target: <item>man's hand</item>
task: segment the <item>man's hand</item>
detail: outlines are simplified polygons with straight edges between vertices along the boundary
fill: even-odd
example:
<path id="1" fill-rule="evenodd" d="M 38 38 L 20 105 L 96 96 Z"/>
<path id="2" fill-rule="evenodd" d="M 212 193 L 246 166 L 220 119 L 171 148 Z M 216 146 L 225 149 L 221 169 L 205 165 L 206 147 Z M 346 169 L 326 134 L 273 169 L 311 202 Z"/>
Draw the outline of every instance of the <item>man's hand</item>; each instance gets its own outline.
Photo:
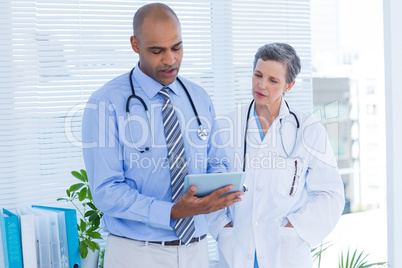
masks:
<path id="1" fill-rule="evenodd" d="M 241 191 L 239 191 L 222 196 L 225 193 L 233 188 L 233 185 L 229 185 L 218 189 L 213 192 L 207 196 L 200 198 L 193 196 L 197 193 L 197 189 L 193 184 L 188 190 L 178 201 L 172 208 L 171 213 L 171 219 L 178 219 L 185 218 L 193 216 L 200 214 L 207 214 L 227 207 L 233 205 L 233 204 L 242 200 L 239 196 L 245 194 Z"/>

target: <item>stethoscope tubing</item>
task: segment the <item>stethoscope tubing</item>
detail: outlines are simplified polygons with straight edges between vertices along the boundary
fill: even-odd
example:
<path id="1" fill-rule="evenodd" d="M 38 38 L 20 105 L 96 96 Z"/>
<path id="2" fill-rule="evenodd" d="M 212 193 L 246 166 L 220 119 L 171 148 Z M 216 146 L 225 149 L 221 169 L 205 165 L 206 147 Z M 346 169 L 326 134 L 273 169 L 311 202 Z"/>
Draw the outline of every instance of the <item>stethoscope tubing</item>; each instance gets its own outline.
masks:
<path id="1" fill-rule="evenodd" d="M 205 140 L 208 135 L 208 131 L 205 129 L 203 127 L 196 108 L 192 99 L 184 83 L 183 83 L 179 77 L 176 77 L 177 80 L 183 88 L 189 100 L 198 123 L 199 124 L 198 135 L 201 140 Z M 132 98 L 134 98 L 138 100 L 144 108 L 145 112 L 146 112 L 149 124 L 150 124 L 150 118 L 147 105 L 146 104 L 143 99 L 135 94 L 135 92 L 133 82 L 133 78 L 132 78 L 135 67 L 130 71 L 129 77 L 130 85 L 132 93 L 132 95 L 127 99 L 126 106 L 126 112 L 129 118 L 130 109 L 129 105 Z M 137 148 L 133 140 L 134 147 L 139 151 L 142 153 L 146 151 L 150 151 L 150 150 L 149 146 L 142 150 L 142 149 Z M 132 136 L 131 127 L 130 128 L 130 132 L 132 138 Z M 152 146 L 153 148 L 153 143 Z"/>
<path id="2" fill-rule="evenodd" d="M 251 109 L 255 101 L 254 99 L 253 99 L 250 104 L 248 110 L 246 120 L 245 131 L 244 142 L 243 161 L 243 172 L 245 172 L 246 162 L 247 142 L 248 122 L 249 122 Z M 288 109 L 290 114 L 295 118 L 296 124 L 296 128 L 297 128 L 296 132 L 296 136 L 295 143 L 297 140 L 297 135 L 298 131 L 300 128 L 300 124 L 298 119 L 295 113 L 291 111 L 289 106 L 287 102 L 285 100 L 285 103 Z M 294 145 L 290 154 L 286 156 L 289 157 L 292 153 L 294 149 L 295 145 Z M 286 154 L 286 152 L 283 144 L 283 140 L 282 142 L 282 146 Z M 282 123 L 282 119 L 280 119 L 280 123 Z M 282 136 L 281 134 L 281 138 L 282 140 Z"/>

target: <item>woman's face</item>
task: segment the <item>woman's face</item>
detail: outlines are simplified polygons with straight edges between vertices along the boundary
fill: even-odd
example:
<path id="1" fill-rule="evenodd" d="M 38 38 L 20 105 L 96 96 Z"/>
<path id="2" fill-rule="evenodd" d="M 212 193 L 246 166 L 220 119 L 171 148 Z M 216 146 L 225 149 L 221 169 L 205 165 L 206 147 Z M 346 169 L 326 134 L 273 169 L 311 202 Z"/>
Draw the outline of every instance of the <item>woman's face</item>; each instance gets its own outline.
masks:
<path id="1" fill-rule="evenodd" d="M 282 94 L 290 90 L 295 83 L 287 84 L 286 81 L 287 68 L 286 64 L 282 63 L 278 61 L 258 59 L 255 69 L 253 73 L 252 82 L 252 94 L 256 104 L 263 105 L 267 105 L 280 104 Z"/>

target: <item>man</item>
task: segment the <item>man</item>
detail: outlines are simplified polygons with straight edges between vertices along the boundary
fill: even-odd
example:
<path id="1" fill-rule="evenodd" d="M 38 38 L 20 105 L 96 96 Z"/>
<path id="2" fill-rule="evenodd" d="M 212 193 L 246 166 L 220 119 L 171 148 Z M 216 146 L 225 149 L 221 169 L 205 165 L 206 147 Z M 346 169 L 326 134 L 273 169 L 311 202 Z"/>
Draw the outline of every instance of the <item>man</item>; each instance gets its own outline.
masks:
<path id="1" fill-rule="evenodd" d="M 221 196 L 233 187 L 228 185 L 203 198 L 194 197 L 197 189 L 193 186 L 183 195 L 183 179 L 186 174 L 226 172 L 227 166 L 224 150 L 218 146 L 221 142 L 214 119 L 214 110 L 208 94 L 200 87 L 181 77 L 182 85 L 177 78 L 183 54 L 180 23 L 175 13 L 167 5 L 156 3 L 141 7 L 135 14 L 133 23 L 134 33 L 130 40 L 133 50 L 139 54 L 139 62 L 132 72 L 117 77 L 95 92 L 88 102 L 83 119 L 83 152 L 92 195 L 99 210 L 103 211 L 102 226 L 104 230 L 110 233 L 106 246 L 105 267 L 208 267 L 207 243 L 205 238 L 208 228 L 205 214 L 219 210 L 240 201 L 241 191 Z M 205 137 L 197 136 L 198 124 L 190 101 L 185 91 L 186 87 L 202 122 L 202 126 L 210 133 Z M 221 228 L 230 221 L 223 211 L 221 215 L 214 217 L 214 225 Z M 150 121 L 145 115 L 145 104 L 150 113 Z M 135 98 L 130 96 L 135 92 Z"/>

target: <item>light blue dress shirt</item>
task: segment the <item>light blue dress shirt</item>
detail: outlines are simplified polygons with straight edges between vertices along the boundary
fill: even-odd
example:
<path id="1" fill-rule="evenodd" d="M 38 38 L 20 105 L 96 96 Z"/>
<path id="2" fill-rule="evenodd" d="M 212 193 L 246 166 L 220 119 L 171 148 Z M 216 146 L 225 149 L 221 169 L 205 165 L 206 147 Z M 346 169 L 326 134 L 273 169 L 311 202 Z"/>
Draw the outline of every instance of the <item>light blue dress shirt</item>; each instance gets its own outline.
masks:
<path id="1" fill-rule="evenodd" d="M 263 141 L 265 136 L 263 132 L 263 130 L 256 111 L 254 108 L 254 114 L 256 122 L 259 132 L 261 139 L 261 141 Z"/>
<path id="2" fill-rule="evenodd" d="M 265 136 L 263 132 L 263 130 L 259 120 L 258 117 L 256 110 L 255 108 L 254 110 L 254 114 L 256 121 L 256 122 L 259 132 L 261 139 L 261 141 L 263 141 Z M 259 265 L 258 264 L 256 252 L 255 251 L 254 267 L 255 268 L 259 268 Z"/>
<path id="3" fill-rule="evenodd" d="M 148 107 L 150 115 L 151 134 L 144 109 L 138 100 L 132 98 L 130 104 L 130 125 L 128 122 L 126 112 L 126 103 L 131 93 L 129 72 L 112 80 L 91 95 L 84 112 L 82 127 L 83 154 L 88 175 L 91 192 L 97 208 L 103 212 L 102 227 L 104 231 L 120 236 L 146 241 L 170 241 L 178 239 L 173 227 L 175 222 L 170 216 L 172 205 L 170 171 L 162 115 L 163 98 L 158 93 L 163 86 L 142 72 L 137 64 L 132 77 L 136 95 L 141 97 Z M 212 102 L 206 91 L 192 82 L 180 77 L 190 94 L 204 127 L 209 133 L 207 140 L 203 142 L 197 135 L 198 124 L 189 100 L 184 90 L 178 81 L 168 85 L 171 89 L 170 96 L 181 126 L 189 174 L 226 172 L 228 165 L 219 135 Z M 196 231 L 194 237 L 208 233 L 208 225 L 205 215 L 196 215 L 194 219 Z M 212 223 L 222 227 L 230 220 L 223 209 L 221 216 Z M 141 153 L 134 148 L 133 141 L 138 148 L 151 147 L 154 137 L 154 146 L 150 151 Z"/>

